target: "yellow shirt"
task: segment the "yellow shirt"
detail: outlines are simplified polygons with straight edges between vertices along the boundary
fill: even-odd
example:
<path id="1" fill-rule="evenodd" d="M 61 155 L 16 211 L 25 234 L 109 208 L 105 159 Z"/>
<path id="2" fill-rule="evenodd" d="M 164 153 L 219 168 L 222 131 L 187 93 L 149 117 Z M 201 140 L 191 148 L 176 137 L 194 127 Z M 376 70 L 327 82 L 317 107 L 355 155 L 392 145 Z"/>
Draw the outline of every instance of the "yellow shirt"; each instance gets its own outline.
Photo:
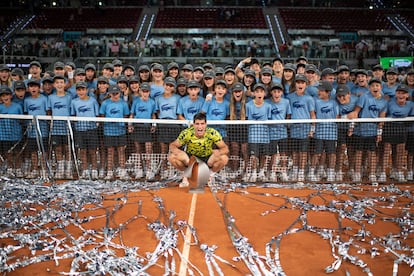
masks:
<path id="1" fill-rule="evenodd" d="M 212 128 L 207 127 L 204 136 L 200 138 L 196 137 L 194 127 L 190 127 L 182 131 L 178 136 L 178 140 L 182 146 L 186 145 L 187 147 L 186 152 L 192 155 L 199 157 L 207 157 L 212 154 L 213 146 L 217 144 L 218 142 L 222 141 L 222 137 L 218 131 Z"/>

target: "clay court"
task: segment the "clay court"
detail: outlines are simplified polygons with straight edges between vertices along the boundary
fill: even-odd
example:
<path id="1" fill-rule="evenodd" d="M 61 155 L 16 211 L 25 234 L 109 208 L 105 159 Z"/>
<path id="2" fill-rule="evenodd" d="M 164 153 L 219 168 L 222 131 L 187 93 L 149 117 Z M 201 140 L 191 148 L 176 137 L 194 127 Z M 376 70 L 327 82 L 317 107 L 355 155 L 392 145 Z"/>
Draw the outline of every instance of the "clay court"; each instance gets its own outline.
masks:
<path id="1" fill-rule="evenodd" d="M 379 186 L 312 184 L 266 184 L 254 186 L 237 183 L 228 183 L 206 188 L 203 194 L 190 194 L 185 188 L 169 187 L 167 183 L 75 181 L 52 185 L 2 179 L 2 206 L 1 263 L 2 271 L 7 275 L 79 275 L 83 274 L 178 275 L 320 275 L 332 271 L 334 275 L 409 275 L 413 273 L 413 190 L 411 185 L 383 185 Z"/>

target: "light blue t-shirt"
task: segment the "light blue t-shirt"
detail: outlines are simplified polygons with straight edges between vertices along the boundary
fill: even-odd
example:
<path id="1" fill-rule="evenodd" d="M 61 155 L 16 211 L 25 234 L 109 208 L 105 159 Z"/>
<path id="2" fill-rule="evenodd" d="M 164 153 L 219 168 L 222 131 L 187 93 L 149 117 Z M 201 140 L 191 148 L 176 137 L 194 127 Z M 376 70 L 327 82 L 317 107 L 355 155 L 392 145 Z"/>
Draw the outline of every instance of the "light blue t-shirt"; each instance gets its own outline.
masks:
<path id="1" fill-rule="evenodd" d="M 315 99 L 315 114 L 317 119 L 336 119 L 339 114 L 339 109 L 337 104 L 334 100 L 328 99 L 330 100 Z M 316 124 L 316 127 L 314 137 L 315 139 L 328 140 L 337 140 L 337 126 L 335 122 L 322 122 Z"/>
<path id="2" fill-rule="evenodd" d="M 127 103 L 124 100 L 114 101 L 111 99 L 106 99 L 102 104 L 99 110 L 99 114 L 104 116 L 108 118 L 123 118 L 130 114 L 129 108 Z M 119 136 L 126 134 L 125 122 L 104 122 L 104 136 Z"/>
<path id="3" fill-rule="evenodd" d="M 300 96 L 295 92 L 288 94 L 287 98 L 289 99 L 292 113 L 291 118 L 292 120 L 299 119 L 311 119 L 310 113 L 315 111 L 315 103 L 314 98 L 307 94 Z M 310 123 L 295 123 L 290 125 L 290 131 L 291 129 L 290 136 L 291 138 L 300 139 L 306 139 L 310 131 L 311 125 Z"/>
<path id="4" fill-rule="evenodd" d="M 97 117 L 99 114 L 99 105 L 95 98 L 89 97 L 89 98 L 85 100 L 81 100 L 80 98 L 76 98 L 72 100 L 71 105 L 71 114 L 72 116 L 83 117 Z M 92 130 L 97 128 L 96 121 L 76 121 L 75 125 L 75 129 L 78 131 L 83 131 Z"/>
<path id="5" fill-rule="evenodd" d="M 183 97 L 179 100 L 177 111 L 177 114 L 181 115 L 187 120 L 188 120 L 192 121 L 195 114 L 196 114 L 201 111 L 201 109 L 203 106 L 204 102 L 204 98 L 198 96 L 196 101 L 191 100 L 189 96 L 188 95 Z"/>
<path id="6" fill-rule="evenodd" d="M 22 127 L 19 120 L 17 119 L 13 119 L 3 118 L 1 119 L 0 120 L 0 141 L 19 141 L 22 137 Z M 11 102 L 10 106 L 5 106 L 4 104 L 0 104 L 0 114 L 23 114 L 23 110 L 20 104 L 13 102 Z"/>
<path id="7" fill-rule="evenodd" d="M 255 105 L 254 101 L 251 101 L 246 104 L 246 116 L 248 120 L 263 121 L 271 119 L 271 105 L 265 101 L 260 107 Z M 255 124 L 249 125 L 248 132 L 248 143 L 269 143 L 270 141 L 269 128 L 267 124 L 262 124 L 258 123 L 260 124 Z"/>
<path id="8" fill-rule="evenodd" d="M 285 98 L 281 98 L 279 102 L 275 103 L 272 99 L 268 99 L 267 101 L 271 106 L 271 120 L 285 120 L 287 116 L 287 115 L 291 115 L 291 109 L 290 105 L 289 100 Z M 287 125 L 285 124 L 275 124 L 270 126 L 270 140 L 277 140 L 284 139 L 288 138 Z"/>
<path id="9" fill-rule="evenodd" d="M 70 94 L 68 93 L 67 93 L 63 96 L 58 96 L 55 94 L 50 95 L 48 98 L 48 110 L 50 110 L 52 114 L 52 116 L 70 116 L 71 114 L 71 110 L 70 112 L 72 98 Z M 57 120 L 53 120 L 52 127 L 52 135 L 67 135 L 67 121 Z"/>

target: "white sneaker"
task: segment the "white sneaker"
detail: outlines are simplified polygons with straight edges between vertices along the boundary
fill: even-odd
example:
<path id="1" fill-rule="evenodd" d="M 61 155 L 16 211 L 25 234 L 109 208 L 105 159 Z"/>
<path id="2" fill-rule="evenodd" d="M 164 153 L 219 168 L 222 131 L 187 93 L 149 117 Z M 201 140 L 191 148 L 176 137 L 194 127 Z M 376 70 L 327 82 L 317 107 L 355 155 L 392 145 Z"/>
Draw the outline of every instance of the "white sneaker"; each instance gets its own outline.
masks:
<path id="1" fill-rule="evenodd" d="M 126 169 L 125 168 L 121 168 L 119 171 L 119 178 L 122 180 L 126 180 L 124 181 L 130 180 L 130 177 Z"/>
<path id="2" fill-rule="evenodd" d="M 327 181 L 330 182 L 334 182 L 335 180 L 335 173 L 334 169 L 330 168 L 328 168 L 327 171 Z"/>
<path id="3" fill-rule="evenodd" d="M 114 178 L 114 173 L 111 169 L 111 171 L 108 171 L 104 179 L 107 180 L 113 180 Z"/>
<path id="4" fill-rule="evenodd" d="M 28 178 L 32 179 L 35 178 L 39 177 L 39 171 L 37 170 L 33 170 L 28 174 Z"/>
<path id="5" fill-rule="evenodd" d="M 242 179 L 243 182 L 249 182 L 251 177 L 251 173 L 245 172 Z"/>
<path id="6" fill-rule="evenodd" d="M 392 179 L 397 179 L 398 177 L 398 172 L 393 169 L 392 169 L 390 173 L 390 174 L 389 178 Z"/>
<path id="7" fill-rule="evenodd" d="M 249 181 L 250 182 L 255 183 L 257 180 L 257 173 L 254 169 L 254 172 L 253 170 L 250 176 Z"/>
<path id="8" fill-rule="evenodd" d="M 73 179 L 73 168 L 72 163 L 71 161 L 67 161 L 66 163 L 65 174 L 65 178 L 68 179 Z"/>
<path id="9" fill-rule="evenodd" d="M 343 180 L 344 173 L 342 171 L 338 171 L 335 176 L 335 181 L 340 182 L 344 181 Z"/>
<path id="10" fill-rule="evenodd" d="M 83 171 L 81 177 L 81 179 L 90 179 L 90 171 L 87 169 Z"/>
<path id="11" fill-rule="evenodd" d="M 180 188 L 188 187 L 189 186 L 189 182 L 187 177 L 183 176 L 183 178 L 180 184 L 179 185 Z"/>
<path id="12" fill-rule="evenodd" d="M 403 172 L 399 171 L 398 173 L 397 171 L 397 181 L 400 182 L 406 182 L 406 180 Z"/>
<path id="13" fill-rule="evenodd" d="M 262 182 L 266 181 L 266 176 L 264 172 L 264 170 L 260 170 L 257 176 L 258 181 Z"/>
<path id="14" fill-rule="evenodd" d="M 381 183 L 385 183 L 387 181 L 387 177 L 385 172 L 381 172 L 378 178 L 378 182 Z"/>
<path id="15" fill-rule="evenodd" d="M 24 175 L 22 169 L 18 168 L 18 170 L 17 168 L 15 172 L 16 176 L 16 177 L 20 178 L 24 177 Z"/>
<path id="16" fill-rule="evenodd" d="M 316 182 L 319 181 L 319 178 L 315 175 L 314 171 L 316 170 L 314 168 L 310 168 L 308 174 L 308 180 L 312 182 Z M 302 181 L 304 180 L 299 180 L 298 178 L 298 181 Z"/>
<path id="17" fill-rule="evenodd" d="M 305 174 L 303 169 L 300 169 L 298 172 L 298 174 L 297 181 L 301 182 L 305 181 Z"/>
<path id="18" fill-rule="evenodd" d="M 138 169 L 137 167 L 134 171 L 135 177 L 137 179 L 139 179 L 143 177 L 143 170 L 140 166 Z"/>
<path id="19" fill-rule="evenodd" d="M 153 170 L 149 170 L 147 173 L 146 178 L 146 180 L 153 180 L 155 178 L 155 174 Z"/>
<path id="20" fill-rule="evenodd" d="M 406 181 L 407 179 L 407 181 L 411 181 L 414 180 L 414 175 L 413 171 L 407 171 Z"/>
<path id="21" fill-rule="evenodd" d="M 377 178 L 375 174 L 370 174 L 368 178 L 369 182 L 374 183 L 378 182 L 377 181 Z"/>
<path id="22" fill-rule="evenodd" d="M 268 178 L 268 181 L 272 182 L 276 182 L 277 180 L 277 173 L 275 171 L 271 171 Z"/>
<path id="23" fill-rule="evenodd" d="M 99 170 L 98 178 L 100 179 L 104 179 L 106 177 L 106 173 L 104 169 L 100 169 L 102 170 Z"/>
<path id="24" fill-rule="evenodd" d="M 14 170 L 12 168 L 8 168 L 6 172 L 6 174 L 9 178 L 10 177 L 14 178 L 15 176 Z"/>
<path id="25" fill-rule="evenodd" d="M 289 180 L 289 178 L 286 172 L 282 172 L 280 175 L 280 177 L 279 177 L 282 182 L 288 182 Z"/>
<path id="26" fill-rule="evenodd" d="M 352 177 L 354 183 L 360 183 L 361 181 L 361 174 L 359 173 L 354 173 L 354 175 Z"/>
<path id="27" fill-rule="evenodd" d="M 91 177 L 93 180 L 97 180 L 99 176 L 98 173 L 98 171 L 96 170 L 91 170 Z"/>
<path id="28" fill-rule="evenodd" d="M 319 167 L 317 173 L 317 177 L 320 179 L 325 179 L 327 178 L 327 174 L 324 168 L 325 167 Z"/>

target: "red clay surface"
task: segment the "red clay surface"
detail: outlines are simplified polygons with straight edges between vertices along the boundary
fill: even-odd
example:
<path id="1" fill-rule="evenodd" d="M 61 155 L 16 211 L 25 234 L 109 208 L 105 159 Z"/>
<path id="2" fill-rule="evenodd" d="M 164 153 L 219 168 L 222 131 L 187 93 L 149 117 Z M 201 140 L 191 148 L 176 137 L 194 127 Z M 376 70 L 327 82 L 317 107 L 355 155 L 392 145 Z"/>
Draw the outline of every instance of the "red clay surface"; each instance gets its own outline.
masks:
<path id="1" fill-rule="evenodd" d="M 282 236 L 280 247 L 280 263 L 286 275 L 318 275 L 325 274 L 325 268 L 335 262 L 330 242 L 313 231 L 303 229 L 304 225 L 317 227 L 316 231 L 323 229 L 332 229 L 333 237 L 339 236 L 344 241 L 354 240 L 348 252 L 363 261 L 374 275 L 392 275 L 395 256 L 376 243 L 370 244 L 373 239 L 383 237 L 390 233 L 397 234 L 402 230 L 396 222 L 382 221 L 382 218 L 402 217 L 403 212 L 407 212 L 413 216 L 412 202 L 413 190 L 409 185 L 400 186 L 402 190 L 409 190 L 410 197 L 381 192 L 372 187 L 360 186 L 360 190 L 347 188 L 348 193 L 335 194 L 331 191 L 313 190 L 306 188 L 299 189 L 251 187 L 247 189 L 238 189 L 234 192 L 225 193 L 218 191 L 216 195 L 219 200 L 207 188 L 205 193 L 195 195 L 177 187 L 148 191 L 128 192 L 126 203 L 119 199 L 126 194 L 105 195 L 102 207 L 95 210 L 80 213 L 78 217 L 102 216 L 82 224 L 84 229 L 94 229 L 102 232 L 106 224 L 106 210 L 114 213 L 108 226 L 117 229 L 120 224 L 126 225 L 122 232 L 122 241 L 125 246 L 135 246 L 139 255 L 145 258 L 148 252 L 153 252 L 159 243 L 153 231 L 148 228 L 148 224 L 159 219 L 164 225 L 168 225 L 169 212 L 173 210 L 176 214 L 174 222 L 181 220 L 188 221 L 192 203 L 195 199 L 193 225 L 196 230 L 199 244 L 192 244 L 189 249 L 189 261 L 205 275 L 209 274 L 204 252 L 200 248 L 200 244 L 218 247 L 213 253 L 231 263 L 233 267 L 216 259 L 218 264 L 224 275 L 246 275 L 252 273 L 242 261 L 233 260 L 234 257 L 240 256 L 233 245 L 228 232 L 228 224 L 223 215 L 224 208 L 234 219 L 234 225 L 260 255 L 266 257 L 266 245 L 271 239 L 288 230 L 292 230 L 290 234 Z M 366 214 L 375 214 L 375 219 L 371 224 L 364 220 L 357 221 L 343 217 L 339 218 L 338 212 L 312 210 L 316 206 L 329 206 L 330 203 L 345 211 L 352 211 L 353 206 L 344 207 L 340 202 L 360 202 L 364 198 L 375 204 L 362 210 Z M 53 260 L 34 264 L 7 273 L 7 275 L 56 275 L 63 272 L 69 272 L 72 258 L 60 260 L 58 267 Z M 332 275 L 366 275 L 362 268 L 343 260 L 341 266 Z M 162 275 L 165 271 L 165 259 L 162 255 L 156 264 L 145 271 L 151 275 Z M 401 263 L 398 267 L 398 275 L 408 275 L 413 271 L 407 264 Z M 82 234 L 81 230 L 72 224 L 65 229 L 76 239 Z M 363 225 L 372 235 L 365 238 L 353 237 Z M 414 248 L 413 233 L 409 233 L 406 239 L 400 238 L 401 243 Z M 15 256 L 20 259 L 33 256 L 27 248 L 16 252 Z M 181 260 L 177 251 L 171 251 L 176 263 L 175 273 L 179 274 Z M 176 249 L 182 253 L 184 244 L 184 237 L 179 233 Z M 369 251 L 375 246 L 381 254 L 372 259 Z M 165 209 L 159 209 L 158 203 L 154 202 L 154 197 L 161 198 Z M 17 243 L 10 239 L 1 239 L 2 246 Z M 137 213 L 140 203 L 142 207 L 141 213 L 144 217 L 132 219 Z M 59 229 L 52 232 L 61 238 L 65 237 L 65 233 Z M 112 242 L 121 244 L 120 234 L 113 237 Z M 311 205 L 294 204 L 292 199 L 301 200 Z M 410 255 L 410 251 L 394 250 L 400 254 Z M 339 220 L 343 229 L 349 226 L 348 230 L 338 231 Z M 361 249 L 367 250 L 367 254 L 357 253 Z M 123 250 L 117 250 L 118 256 L 123 256 Z M 43 251 L 35 251 L 36 255 L 48 253 Z M 385 196 L 384 201 L 378 201 L 379 196 Z M 104 242 L 96 236 L 96 242 Z M 17 259 L 11 259 L 7 263 L 13 263 Z M 92 245 L 82 249 L 92 249 Z M 146 264 L 149 260 L 145 259 L 142 263 Z M 164 216 L 159 210 L 165 210 Z M 198 276 L 197 270 L 191 269 Z M 393 202 L 385 200 L 393 198 Z M 222 210 L 219 203 L 224 204 Z M 186 271 L 181 275 L 189 275 Z M 69 242 L 67 246 L 74 247 Z M 181 232 L 185 234 L 186 228 Z"/>

